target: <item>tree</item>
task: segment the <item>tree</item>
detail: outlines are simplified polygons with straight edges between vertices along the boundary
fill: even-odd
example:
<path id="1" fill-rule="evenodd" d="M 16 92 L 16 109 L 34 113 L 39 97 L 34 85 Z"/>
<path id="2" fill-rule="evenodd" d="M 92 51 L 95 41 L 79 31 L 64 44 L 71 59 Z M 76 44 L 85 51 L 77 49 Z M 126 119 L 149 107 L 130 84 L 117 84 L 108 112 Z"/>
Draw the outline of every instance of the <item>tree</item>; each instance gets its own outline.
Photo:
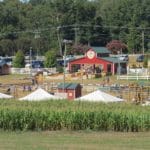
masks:
<path id="1" fill-rule="evenodd" d="M 1 51 L 0 52 L 1 55 L 6 56 L 6 55 L 9 56 L 13 56 L 14 55 L 14 51 L 15 47 L 14 42 L 8 39 L 2 39 L 0 42 Z"/>
<path id="2" fill-rule="evenodd" d="M 118 52 L 122 54 L 123 53 L 127 53 L 127 46 L 125 44 L 118 40 L 113 40 L 107 44 L 106 47 L 114 54 L 118 54 Z"/>
<path id="3" fill-rule="evenodd" d="M 72 54 L 73 54 L 76 55 L 74 54 L 78 55 L 82 55 L 80 54 L 84 55 L 86 51 L 90 48 L 88 45 L 79 44 L 77 45 L 73 45 L 72 48 L 72 52 L 71 50 Z"/>
<path id="4" fill-rule="evenodd" d="M 24 67 L 25 65 L 25 58 L 23 53 L 20 49 L 16 54 L 16 55 L 13 61 L 13 67 L 20 68 Z"/>
<path id="5" fill-rule="evenodd" d="M 45 67 L 49 68 L 57 66 L 56 65 L 56 55 L 55 51 L 50 51 L 50 50 L 46 52 L 45 55 L 45 64 L 44 62 Z"/>

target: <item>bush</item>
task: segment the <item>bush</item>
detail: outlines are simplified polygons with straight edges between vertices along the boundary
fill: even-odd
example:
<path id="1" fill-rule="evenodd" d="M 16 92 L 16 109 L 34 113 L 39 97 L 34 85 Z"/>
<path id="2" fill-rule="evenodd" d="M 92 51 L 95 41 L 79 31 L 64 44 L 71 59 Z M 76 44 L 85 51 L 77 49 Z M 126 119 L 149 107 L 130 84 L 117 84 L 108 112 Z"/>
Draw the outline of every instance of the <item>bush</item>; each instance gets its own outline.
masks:
<path id="1" fill-rule="evenodd" d="M 62 73 L 63 73 L 64 68 L 62 67 L 64 66 L 57 66 L 57 72 Z"/>
<path id="2" fill-rule="evenodd" d="M 45 67 L 50 68 L 57 66 L 56 65 L 56 52 L 54 51 L 47 51 L 45 55 L 45 64 L 44 62 Z"/>
<path id="3" fill-rule="evenodd" d="M 16 55 L 13 61 L 13 67 L 19 68 L 23 68 L 25 65 L 25 58 L 23 53 L 20 49 L 16 54 Z"/>
<path id="4" fill-rule="evenodd" d="M 148 67 L 148 56 L 145 56 L 144 59 L 143 63 L 143 67 L 146 68 Z"/>

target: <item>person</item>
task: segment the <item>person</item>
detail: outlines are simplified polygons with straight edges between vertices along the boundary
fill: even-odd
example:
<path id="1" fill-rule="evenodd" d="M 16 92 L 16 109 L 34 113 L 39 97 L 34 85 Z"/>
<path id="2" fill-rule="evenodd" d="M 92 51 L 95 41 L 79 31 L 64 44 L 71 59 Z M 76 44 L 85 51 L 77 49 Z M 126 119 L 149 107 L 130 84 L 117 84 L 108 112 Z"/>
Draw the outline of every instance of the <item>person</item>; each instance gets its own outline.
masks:
<path id="1" fill-rule="evenodd" d="M 10 87 L 9 87 L 6 92 L 8 94 L 12 93 L 9 91 L 11 90 Z"/>
<path id="2" fill-rule="evenodd" d="M 30 84 L 28 87 L 28 91 L 31 92 L 32 90 Z"/>
<path id="3" fill-rule="evenodd" d="M 32 85 L 35 85 L 35 80 L 36 79 L 32 78 Z"/>
<path id="4" fill-rule="evenodd" d="M 108 75 L 106 79 L 108 85 L 110 80 Z"/>
<path id="5" fill-rule="evenodd" d="M 24 86 L 23 84 L 23 92 L 25 92 L 26 88 L 25 84 Z"/>

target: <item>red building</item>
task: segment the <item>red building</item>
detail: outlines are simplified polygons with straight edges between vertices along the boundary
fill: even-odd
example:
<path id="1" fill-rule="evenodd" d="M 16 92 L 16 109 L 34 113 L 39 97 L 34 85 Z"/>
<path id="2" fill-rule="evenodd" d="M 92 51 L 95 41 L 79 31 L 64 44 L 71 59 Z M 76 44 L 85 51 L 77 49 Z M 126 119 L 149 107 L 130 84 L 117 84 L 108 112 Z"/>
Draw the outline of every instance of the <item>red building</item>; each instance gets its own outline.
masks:
<path id="1" fill-rule="evenodd" d="M 67 95 L 67 99 L 72 100 L 76 98 L 81 96 L 81 92 L 82 88 L 80 84 L 76 83 L 60 83 L 58 86 L 58 93 L 66 93 Z"/>
<path id="2" fill-rule="evenodd" d="M 108 50 L 103 48 L 101 51 L 101 48 L 97 49 L 99 48 L 94 49 L 93 47 L 86 52 L 84 57 L 70 61 L 68 64 L 69 72 L 75 72 L 79 70 L 83 70 L 88 73 L 101 73 L 99 72 L 103 71 L 107 73 L 116 74 L 120 64 L 120 73 L 126 73 L 126 68 L 127 64 L 126 61 L 122 61 L 120 60 L 116 57 L 109 57 L 109 52 Z"/>

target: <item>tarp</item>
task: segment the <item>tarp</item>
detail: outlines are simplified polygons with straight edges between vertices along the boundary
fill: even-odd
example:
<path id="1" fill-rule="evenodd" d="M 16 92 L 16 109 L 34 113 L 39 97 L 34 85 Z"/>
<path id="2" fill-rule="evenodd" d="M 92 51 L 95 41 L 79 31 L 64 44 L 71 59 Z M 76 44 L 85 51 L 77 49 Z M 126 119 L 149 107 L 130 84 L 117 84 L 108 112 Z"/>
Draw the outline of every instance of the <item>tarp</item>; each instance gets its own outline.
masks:
<path id="1" fill-rule="evenodd" d="M 106 93 L 99 90 L 98 90 L 96 91 L 95 91 L 79 98 L 75 99 L 76 100 L 85 101 L 102 102 L 106 103 L 111 102 L 120 102 L 124 101 L 124 100 L 111 95 Z"/>
<path id="2" fill-rule="evenodd" d="M 1 93 L 0 94 L 0 99 L 8 99 L 13 98 L 13 96 Z"/>
<path id="3" fill-rule="evenodd" d="M 24 97 L 19 99 L 20 100 L 36 101 L 39 101 L 53 99 L 62 99 L 59 97 L 55 96 L 51 94 L 50 94 L 44 90 L 40 88 L 37 89 L 37 90 L 28 95 Z"/>

